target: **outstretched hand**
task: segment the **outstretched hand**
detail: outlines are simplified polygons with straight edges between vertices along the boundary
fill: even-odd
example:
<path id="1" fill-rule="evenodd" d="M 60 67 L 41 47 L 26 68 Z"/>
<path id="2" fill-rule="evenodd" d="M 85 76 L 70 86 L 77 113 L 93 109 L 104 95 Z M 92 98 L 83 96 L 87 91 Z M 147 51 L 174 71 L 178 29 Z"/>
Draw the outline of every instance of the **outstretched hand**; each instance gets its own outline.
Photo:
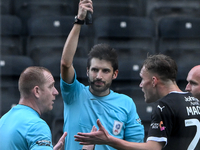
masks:
<path id="1" fill-rule="evenodd" d="M 109 136 L 110 136 L 106 129 L 104 128 L 99 119 L 97 120 L 97 124 L 99 128 L 99 130 L 95 132 L 87 133 L 77 133 L 78 135 L 73 136 L 75 137 L 75 141 L 80 142 L 81 145 L 85 145 L 98 144 L 107 144 L 108 141 L 109 143 Z"/>
<path id="2" fill-rule="evenodd" d="M 64 145 L 65 139 L 66 135 L 67 137 L 67 132 L 64 132 L 62 136 L 59 140 L 57 144 L 54 146 L 53 150 L 61 150 Z"/>
<path id="3" fill-rule="evenodd" d="M 94 144 L 90 145 L 84 145 L 82 148 L 82 150 L 94 150 L 95 146 Z M 97 130 L 97 129 L 94 125 L 91 131 L 92 132 L 96 132 Z"/>

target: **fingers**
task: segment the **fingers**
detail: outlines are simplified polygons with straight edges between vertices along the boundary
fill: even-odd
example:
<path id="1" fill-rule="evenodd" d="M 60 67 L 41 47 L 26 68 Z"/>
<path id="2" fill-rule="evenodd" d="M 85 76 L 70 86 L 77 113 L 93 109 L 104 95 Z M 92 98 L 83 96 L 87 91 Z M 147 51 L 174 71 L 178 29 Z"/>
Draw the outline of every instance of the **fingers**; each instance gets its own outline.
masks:
<path id="1" fill-rule="evenodd" d="M 82 142 L 86 140 L 90 140 L 92 137 L 91 133 L 76 133 L 78 134 L 73 136 L 76 138 L 75 141 L 82 141 Z"/>
<path id="2" fill-rule="evenodd" d="M 93 125 L 91 132 L 93 132 L 97 131 L 97 128 L 94 126 Z"/>
<path id="3" fill-rule="evenodd" d="M 93 143 L 87 142 L 79 142 L 80 145 L 91 145 Z"/>
<path id="4" fill-rule="evenodd" d="M 86 133 L 78 132 L 77 135 L 85 137 L 89 137 L 90 135 L 90 133 Z"/>
<path id="5" fill-rule="evenodd" d="M 65 137 L 67 136 L 67 132 L 64 132 L 63 134 L 56 145 L 52 148 L 55 150 L 61 150 L 65 142 Z"/>
<path id="6" fill-rule="evenodd" d="M 67 132 L 64 132 L 62 136 L 59 140 L 60 142 L 61 140 L 64 144 L 65 138 L 67 136 Z"/>
<path id="7" fill-rule="evenodd" d="M 80 8 L 86 10 L 87 11 L 91 11 L 89 12 L 93 13 L 93 4 L 91 0 L 81 0 L 79 3 Z"/>
<path id="8" fill-rule="evenodd" d="M 54 147 L 53 150 L 59 150 L 63 147 L 63 143 L 59 142 L 61 143 L 57 143 Z"/>
<path id="9" fill-rule="evenodd" d="M 65 140 L 66 135 L 67 137 L 67 132 L 64 132 L 63 134 L 56 145 L 55 145 L 53 149 L 55 150 L 59 150 L 63 147 Z"/>
<path id="10" fill-rule="evenodd" d="M 77 143 L 78 141 L 80 145 L 92 145 L 94 143 L 91 143 L 89 139 L 84 140 L 86 139 L 85 138 L 80 136 L 75 136 L 75 140 Z"/>
<path id="11" fill-rule="evenodd" d="M 97 119 L 97 124 L 99 128 L 104 128 L 99 119 Z"/>
<path id="12" fill-rule="evenodd" d="M 90 145 L 93 143 L 90 143 L 90 139 L 84 136 L 77 135 L 73 136 L 75 137 L 75 141 L 79 142 L 80 145 Z"/>
<path id="13" fill-rule="evenodd" d="M 91 140 L 94 135 L 93 134 L 95 133 L 92 133 L 97 131 L 97 128 L 94 126 L 93 125 L 91 132 L 90 133 L 86 133 L 78 132 L 77 135 L 74 135 L 75 141 L 79 142 L 80 145 L 90 145 L 90 147 L 91 148 L 95 148 L 93 147 L 95 146 L 90 144 L 94 144 L 91 142 Z"/>

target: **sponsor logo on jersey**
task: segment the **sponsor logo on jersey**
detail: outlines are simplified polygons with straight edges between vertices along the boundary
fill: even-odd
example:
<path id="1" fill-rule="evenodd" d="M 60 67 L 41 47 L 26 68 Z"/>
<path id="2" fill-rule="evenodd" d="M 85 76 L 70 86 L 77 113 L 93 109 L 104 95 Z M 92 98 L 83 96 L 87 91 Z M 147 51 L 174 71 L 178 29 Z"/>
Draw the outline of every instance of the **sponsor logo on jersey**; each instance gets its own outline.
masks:
<path id="1" fill-rule="evenodd" d="M 40 146 L 50 146 L 51 144 L 51 142 L 46 140 L 40 140 L 42 141 L 37 141 L 36 144 Z"/>
<path id="2" fill-rule="evenodd" d="M 158 129 L 159 127 L 159 123 L 151 123 L 151 125 L 150 125 L 152 129 Z"/>
<path id="3" fill-rule="evenodd" d="M 142 124 L 141 119 L 139 118 L 135 120 L 140 124 Z"/>
<path id="4" fill-rule="evenodd" d="M 190 102 L 191 107 L 192 106 L 196 105 L 200 105 L 200 102 L 197 98 L 189 96 L 188 97 L 184 97 L 186 102 Z"/>
<path id="5" fill-rule="evenodd" d="M 186 109 L 188 116 L 193 115 L 200 115 L 200 102 L 197 98 L 190 96 L 186 97 L 184 97 L 186 102 L 189 102 L 191 106 L 187 106 Z"/>
<path id="6" fill-rule="evenodd" d="M 164 131 L 166 127 L 163 125 L 163 121 L 160 121 L 160 123 L 151 123 L 151 125 L 150 125 L 152 129 L 160 129 L 160 131 Z"/>
<path id="7" fill-rule="evenodd" d="M 161 107 L 159 104 L 157 107 L 158 108 L 161 110 L 162 113 L 162 110 L 166 107 L 164 106 Z"/>
<path id="8" fill-rule="evenodd" d="M 159 126 L 161 131 L 165 130 L 165 128 L 163 124 L 163 121 L 160 121 Z"/>
<path id="9" fill-rule="evenodd" d="M 118 135 L 121 131 L 123 124 L 123 123 L 115 120 L 114 122 L 113 129 L 113 133 L 114 135 Z"/>

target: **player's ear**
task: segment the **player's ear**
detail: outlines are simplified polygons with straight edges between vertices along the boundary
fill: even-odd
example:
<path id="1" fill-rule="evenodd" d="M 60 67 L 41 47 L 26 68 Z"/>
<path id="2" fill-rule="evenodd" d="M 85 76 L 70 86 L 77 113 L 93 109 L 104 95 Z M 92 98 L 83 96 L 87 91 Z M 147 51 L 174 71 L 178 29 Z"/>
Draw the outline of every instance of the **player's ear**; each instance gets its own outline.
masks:
<path id="1" fill-rule="evenodd" d="M 35 86 L 32 90 L 35 96 L 35 97 L 39 98 L 40 94 L 40 88 L 37 86 Z"/>
<path id="2" fill-rule="evenodd" d="M 87 66 L 87 70 L 86 74 L 88 77 L 89 68 Z"/>
<path id="3" fill-rule="evenodd" d="M 158 81 L 157 77 L 155 76 L 153 76 L 152 79 L 152 86 L 155 87 Z"/>
<path id="4" fill-rule="evenodd" d="M 118 73 L 120 71 L 117 70 L 115 70 L 113 74 L 113 77 L 111 78 L 116 79 L 118 75 Z"/>

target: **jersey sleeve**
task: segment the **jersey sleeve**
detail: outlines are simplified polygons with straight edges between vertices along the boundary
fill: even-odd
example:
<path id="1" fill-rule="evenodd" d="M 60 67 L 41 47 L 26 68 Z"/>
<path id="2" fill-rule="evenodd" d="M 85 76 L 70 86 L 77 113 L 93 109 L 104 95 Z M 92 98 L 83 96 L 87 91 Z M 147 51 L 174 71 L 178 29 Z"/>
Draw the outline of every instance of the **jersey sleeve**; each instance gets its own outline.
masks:
<path id="1" fill-rule="evenodd" d="M 60 80 L 60 86 L 61 92 L 63 99 L 64 103 L 68 105 L 72 104 L 75 100 L 78 100 L 74 97 L 76 97 L 76 95 L 80 93 L 79 90 L 80 92 L 83 88 L 83 86 L 76 78 L 76 73 L 75 71 L 75 75 L 73 83 L 69 84 L 65 82 L 61 77 Z"/>
<path id="2" fill-rule="evenodd" d="M 28 145 L 28 147 L 32 150 L 51 150 L 53 149 L 51 133 L 49 126 L 47 125 L 45 121 L 38 121 L 38 122 L 33 124 L 29 129 L 27 133 L 26 138 Z"/>
<path id="3" fill-rule="evenodd" d="M 128 115 L 127 121 L 125 125 L 125 140 L 131 142 L 135 142 L 139 143 L 144 142 L 144 127 L 141 123 L 141 119 L 140 119 L 136 109 L 136 106 L 134 102 L 132 101 L 130 105 L 131 106 L 130 111 Z"/>
<path id="4" fill-rule="evenodd" d="M 164 103 L 161 101 L 160 100 L 154 109 L 154 110 L 152 114 L 152 119 L 151 124 L 149 129 L 147 141 L 150 140 L 158 142 L 165 142 L 165 146 L 167 143 L 167 139 L 171 132 L 173 125 L 174 119 L 175 119 L 174 115 L 173 110 L 170 106 L 165 103 Z"/>

